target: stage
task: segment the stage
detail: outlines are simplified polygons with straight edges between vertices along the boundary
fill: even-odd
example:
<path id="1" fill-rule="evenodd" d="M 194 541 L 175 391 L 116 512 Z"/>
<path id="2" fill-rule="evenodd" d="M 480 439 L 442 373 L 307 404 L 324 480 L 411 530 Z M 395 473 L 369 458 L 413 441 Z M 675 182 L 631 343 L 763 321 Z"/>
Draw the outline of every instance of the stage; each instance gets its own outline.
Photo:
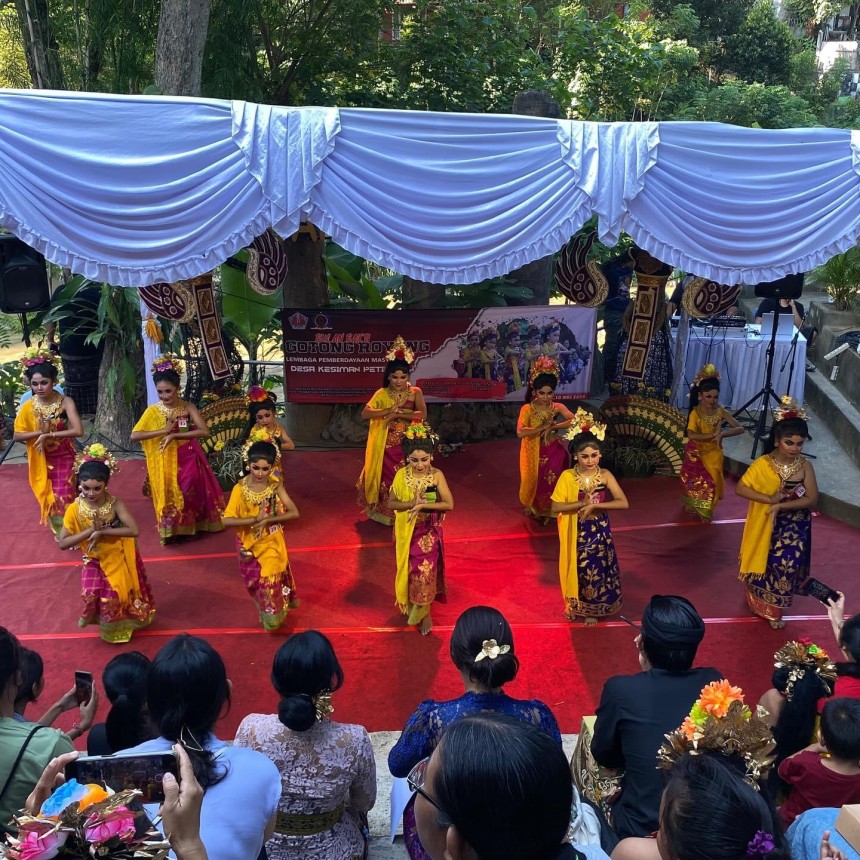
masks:
<path id="1" fill-rule="evenodd" d="M 335 719 L 361 723 L 371 731 L 398 730 L 420 699 L 455 697 L 463 688 L 448 656 L 448 637 L 458 614 L 475 603 L 497 606 L 511 621 L 522 666 L 519 678 L 506 689 L 512 696 L 540 698 L 553 708 L 565 733 L 577 732 L 581 716 L 593 712 L 606 677 L 638 670 L 633 630 L 621 621 L 602 622 L 592 629 L 565 621 L 558 580 L 556 529 L 524 518 L 518 503 L 518 440 L 475 443 L 450 458 L 436 458 L 451 487 L 456 504 L 445 525 L 448 603 L 433 606 L 434 631 L 426 638 L 406 626 L 393 601 L 394 551 L 390 529 L 361 519 L 354 487 L 362 462 L 361 449 L 290 453 L 285 458 L 286 485 L 302 516 L 286 528 L 286 539 L 302 605 L 289 616 L 282 634 L 266 634 L 257 624 L 255 607 L 243 587 L 235 555 L 233 534 L 223 533 L 161 548 L 149 499 L 142 496 L 143 461 L 123 461 L 110 490 L 126 502 L 142 527 L 139 543 L 158 607 L 155 623 L 122 647 L 102 643 L 95 628 L 78 629 L 80 552 L 58 550 L 48 529 L 38 525 L 36 503 L 28 487 L 26 466 L 5 464 L 0 474 L 7 506 L 0 560 L 1 622 L 45 658 L 47 687 L 41 700 L 27 711 L 33 719 L 72 685 L 74 669 L 88 669 L 99 677 L 104 664 L 120 650 L 137 649 L 152 656 L 172 635 L 185 630 L 207 638 L 224 656 L 233 685 L 233 702 L 218 731 L 228 739 L 247 712 L 274 712 L 277 701 L 268 679 L 272 656 L 288 632 L 316 627 L 331 638 L 346 673 L 343 689 L 334 696 Z M 823 607 L 810 598 L 797 598 L 785 630 L 777 631 L 749 615 L 735 571 L 746 504 L 735 496 L 732 478 L 713 524 L 702 525 L 684 513 L 675 478 L 622 481 L 631 508 L 610 514 L 623 578 L 624 613 L 635 620 L 652 593 L 677 593 L 690 597 L 709 624 L 697 663 L 716 666 L 754 702 L 769 685 L 773 652 L 790 637 L 810 636 L 832 654 L 836 651 Z M 849 560 L 858 543 L 856 530 L 821 515 L 813 523 L 813 575 L 848 594 L 849 609 L 854 607 Z M 57 724 L 69 729 L 74 714 L 66 714 Z"/>

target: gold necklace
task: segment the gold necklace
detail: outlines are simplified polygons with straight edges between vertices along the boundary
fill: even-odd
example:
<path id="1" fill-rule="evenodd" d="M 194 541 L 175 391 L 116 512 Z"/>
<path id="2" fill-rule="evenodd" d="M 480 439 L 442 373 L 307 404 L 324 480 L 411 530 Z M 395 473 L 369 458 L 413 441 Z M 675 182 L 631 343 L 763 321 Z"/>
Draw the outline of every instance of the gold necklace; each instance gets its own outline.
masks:
<path id="1" fill-rule="evenodd" d="M 769 459 L 771 465 L 783 481 L 787 481 L 799 471 L 803 466 L 804 460 L 800 455 L 787 464 L 783 464 L 777 460 L 775 454 L 771 454 Z"/>
<path id="2" fill-rule="evenodd" d="M 410 386 L 408 383 L 406 387 L 403 391 L 399 392 L 393 389 L 389 385 L 388 393 L 392 400 L 395 407 L 402 407 L 410 398 Z"/>
<path id="3" fill-rule="evenodd" d="M 113 518 L 111 517 L 115 500 L 110 494 L 105 494 L 105 500 L 102 505 L 95 507 L 91 507 L 82 494 L 78 496 L 79 508 L 82 517 L 86 522 L 91 523 L 97 520 L 102 523 L 106 524 Z"/>
<path id="4" fill-rule="evenodd" d="M 587 475 L 580 471 L 578 464 L 574 469 L 574 473 L 582 489 L 586 492 L 590 492 L 593 488 L 602 484 L 602 474 L 599 466 L 595 467 L 594 474 Z"/>
<path id="5" fill-rule="evenodd" d="M 554 417 L 554 411 L 551 404 L 549 408 L 540 408 L 532 404 L 532 415 L 538 426 L 544 423 L 552 417 Z"/>
<path id="6" fill-rule="evenodd" d="M 722 419 L 722 408 L 718 407 L 717 411 L 712 415 L 706 413 L 699 407 L 697 407 L 698 413 L 700 418 L 705 425 L 711 428 L 716 427 L 718 423 L 721 423 Z"/>
<path id="7" fill-rule="evenodd" d="M 157 405 L 165 419 L 165 426 L 171 426 L 175 419 L 186 407 L 186 405 L 181 399 L 175 407 L 169 407 L 160 401 Z"/>
<path id="8" fill-rule="evenodd" d="M 248 479 L 246 477 L 241 484 L 243 497 L 248 503 L 260 506 L 270 501 L 273 493 L 274 487 L 271 482 L 268 482 L 266 488 L 261 491 L 253 491 L 247 483 Z"/>
<path id="9" fill-rule="evenodd" d="M 421 492 L 434 483 L 434 471 L 431 466 L 427 473 L 419 475 L 415 474 L 411 466 L 406 466 L 406 482 L 408 487 L 416 493 Z"/>
<path id="10" fill-rule="evenodd" d="M 32 410 L 38 422 L 47 422 L 55 420 L 59 415 L 62 410 L 63 396 L 56 393 L 56 399 L 48 404 L 42 404 L 37 397 L 32 397 Z"/>

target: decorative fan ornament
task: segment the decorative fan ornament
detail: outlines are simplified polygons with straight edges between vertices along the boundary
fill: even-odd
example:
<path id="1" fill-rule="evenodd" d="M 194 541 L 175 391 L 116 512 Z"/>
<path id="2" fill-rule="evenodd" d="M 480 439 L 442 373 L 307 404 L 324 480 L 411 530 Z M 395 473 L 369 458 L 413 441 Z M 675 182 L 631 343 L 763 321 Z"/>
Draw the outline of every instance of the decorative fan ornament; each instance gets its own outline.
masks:
<path id="1" fill-rule="evenodd" d="M 560 252 L 556 270 L 556 282 L 560 291 L 570 300 L 585 307 L 595 307 L 606 301 L 609 291 L 609 285 L 598 263 L 593 260 L 588 260 L 588 255 L 596 239 L 596 232 L 591 232 L 587 236 L 579 235 L 573 238 Z"/>
<path id="2" fill-rule="evenodd" d="M 284 283 L 288 272 L 288 262 L 286 252 L 281 238 L 271 229 L 267 229 L 265 233 L 257 237 L 248 248 L 249 258 L 246 270 L 247 281 L 252 290 L 262 295 L 271 295 Z"/>
<path id="3" fill-rule="evenodd" d="M 723 313 L 736 304 L 740 294 L 741 285 L 731 286 L 723 285 L 701 277 L 696 277 L 685 287 L 680 305 L 692 318 L 705 318 Z"/>
<path id="4" fill-rule="evenodd" d="M 160 282 L 149 286 L 139 288 L 139 296 L 150 311 L 160 317 L 179 323 L 188 323 L 196 317 L 196 304 L 192 288 L 189 282 L 183 281 L 173 283 Z"/>

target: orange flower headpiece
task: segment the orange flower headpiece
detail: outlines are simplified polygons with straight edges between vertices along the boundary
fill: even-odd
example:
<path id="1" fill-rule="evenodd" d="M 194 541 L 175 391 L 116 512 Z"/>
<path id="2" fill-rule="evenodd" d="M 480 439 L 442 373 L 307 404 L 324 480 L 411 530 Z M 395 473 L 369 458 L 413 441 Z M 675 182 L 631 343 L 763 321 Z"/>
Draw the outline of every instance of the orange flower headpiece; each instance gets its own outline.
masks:
<path id="1" fill-rule="evenodd" d="M 162 372 L 172 370 L 180 376 L 184 369 L 184 362 L 178 356 L 168 353 L 166 353 L 157 357 L 153 362 L 151 368 L 151 373 Z"/>
<path id="2" fill-rule="evenodd" d="M 531 388 L 539 375 L 550 375 L 555 377 L 557 384 L 560 377 L 558 363 L 553 359 L 548 356 L 540 356 L 533 362 L 529 377 L 529 385 Z"/>
<path id="3" fill-rule="evenodd" d="M 794 684 L 805 676 L 806 672 L 810 671 L 818 675 L 831 694 L 836 680 L 836 668 L 825 651 L 807 638 L 786 642 L 774 655 L 774 668 L 786 668 L 789 672 L 785 692 L 785 697 L 788 701 L 792 699 Z"/>
<path id="4" fill-rule="evenodd" d="M 720 379 L 720 373 L 714 364 L 709 363 L 703 366 L 696 375 L 694 379 L 693 386 L 699 386 L 705 379 Z"/>
<path id="5" fill-rule="evenodd" d="M 784 394 L 780 401 L 780 405 L 772 411 L 775 421 L 782 421 L 797 418 L 806 420 L 807 414 L 803 408 L 794 397 Z"/>
<path id="6" fill-rule="evenodd" d="M 707 685 L 679 729 L 667 735 L 657 754 L 657 768 L 669 769 L 685 754 L 698 755 L 708 751 L 728 756 L 736 755 L 744 762 L 746 769 L 745 780 L 756 790 L 774 761 L 775 742 L 772 731 L 763 718 L 764 711 L 759 707 L 754 714 L 745 703 L 742 690 L 724 679 Z"/>
<path id="7" fill-rule="evenodd" d="M 48 348 L 34 348 L 26 349 L 20 363 L 22 374 L 30 368 L 42 364 L 49 364 L 59 371 L 63 368 L 59 355 L 52 353 Z"/>
<path id="8" fill-rule="evenodd" d="M 564 436 L 565 440 L 572 441 L 580 434 L 589 432 L 593 434 L 598 440 L 603 441 L 606 435 L 607 425 L 596 421 L 593 415 L 581 407 L 579 407 L 574 415 L 573 421 Z"/>
<path id="9" fill-rule="evenodd" d="M 258 385 L 253 385 L 248 391 L 246 396 L 249 403 L 262 402 L 269 400 L 275 402 L 276 398 L 273 392 L 271 392 Z"/>
<path id="10" fill-rule="evenodd" d="M 387 362 L 398 360 L 406 361 L 411 366 L 414 360 L 414 352 L 407 344 L 400 334 L 395 339 L 390 350 L 386 353 L 385 357 Z"/>
<path id="11" fill-rule="evenodd" d="M 76 455 L 74 462 L 74 470 L 76 474 L 85 462 L 100 462 L 107 466 L 111 475 L 117 472 L 119 469 L 116 459 L 104 445 L 100 443 L 95 443 L 86 447 Z"/>

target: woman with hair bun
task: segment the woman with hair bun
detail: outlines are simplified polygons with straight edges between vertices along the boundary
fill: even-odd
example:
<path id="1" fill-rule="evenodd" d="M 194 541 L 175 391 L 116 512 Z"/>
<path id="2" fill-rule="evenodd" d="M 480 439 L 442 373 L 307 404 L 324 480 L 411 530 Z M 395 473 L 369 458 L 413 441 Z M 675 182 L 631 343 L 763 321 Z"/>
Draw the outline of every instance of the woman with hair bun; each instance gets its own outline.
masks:
<path id="1" fill-rule="evenodd" d="M 539 727 L 561 747 L 561 734 L 555 717 L 545 704 L 537 700 L 520 700 L 509 697 L 503 691 L 503 686 L 516 678 L 520 664 L 515 652 L 512 630 L 503 615 L 496 609 L 485 606 L 475 606 L 463 612 L 457 620 L 450 641 L 450 655 L 466 689 L 464 695 L 449 701 L 423 700 L 408 719 L 400 737 L 389 753 L 388 763 L 391 773 L 396 777 L 406 778 L 414 767 L 433 753 L 447 727 L 461 717 L 486 711 L 506 714 Z M 428 856 L 421 844 L 417 833 L 413 798 L 405 809 L 403 818 L 405 844 L 412 860 L 423 860 Z"/>
<path id="2" fill-rule="evenodd" d="M 246 458 L 247 475 L 234 486 L 223 519 L 225 527 L 235 527 L 240 571 L 245 585 L 257 605 L 260 622 L 265 630 L 277 630 L 285 621 L 289 608 L 297 605 L 295 586 L 283 533 L 283 523 L 299 518 L 299 511 L 275 473 L 278 451 L 271 442 L 255 442 L 248 447 Z"/>
<path id="3" fill-rule="evenodd" d="M 706 522 L 711 521 L 717 502 L 723 498 L 724 486 L 722 440 L 743 433 L 743 429 L 730 412 L 719 404 L 720 377 L 716 367 L 709 363 L 699 371 L 691 387 L 687 431 L 687 440 L 680 476 L 682 487 L 682 499 L 686 509 Z M 729 424 L 729 429 L 723 430 L 723 424 Z"/>
<path id="4" fill-rule="evenodd" d="M 559 383 L 560 373 L 558 365 L 552 358 L 544 356 L 535 359 L 531 367 L 524 405 L 519 412 L 516 435 L 521 439 L 520 454 L 520 476 L 519 499 L 525 514 L 549 524 L 551 513 L 551 497 L 559 475 L 569 466 L 569 456 L 565 447 L 558 437 L 559 431 L 570 426 L 574 416 L 563 404 L 553 401 L 554 393 Z"/>
<path id="5" fill-rule="evenodd" d="M 446 512 L 453 510 L 453 498 L 443 473 L 432 466 L 435 438 L 428 425 L 414 421 L 405 431 L 402 447 L 406 464 L 394 477 L 388 503 L 395 516 L 395 537 L 396 559 L 395 595 L 398 608 L 407 618 L 407 624 L 417 626 L 423 636 L 432 630 L 431 607 L 435 599 L 445 602 L 444 555 L 442 525 Z"/>
<path id="6" fill-rule="evenodd" d="M 85 449 L 78 461 L 77 473 L 80 495 L 66 510 L 58 542 L 60 549 L 80 547 L 84 553 L 80 587 L 85 606 L 78 622 L 80 627 L 98 623 L 101 639 L 111 643 L 129 642 L 134 631 L 150 624 L 155 616 L 155 604 L 136 541 L 139 531 L 137 523 L 124 503 L 107 491 L 110 476 L 116 469 L 116 463 L 103 445 L 95 444 Z"/>
<path id="7" fill-rule="evenodd" d="M 266 755 L 280 769 L 282 790 L 278 806 L 276 830 L 265 847 L 270 860 L 336 859 L 359 860 L 367 856 L 367 814 L 376 801 L 376 765 L 368 732 L 361 726 L 331 721 L 331 697 L 343 684 L 343 673 L 328 638 L 314 630 L 292 635 L 279 649 L 274 658 L 271 681 L 280 698 L 277 715 L 251 714 L 241 722 L 234 742 L 237 747 L 249 747 Z"/>
<path id="8" fill-rule="evenodd" d="M 224 504 L 223 494 L 198 440 L 209 436 L 208 425 L 197 408 L 180 397 L 180 375 L 184 364 L 173 355 L 161 355 L 153 363 L 153 378 L 160 403 L 147 408 L 133 429 L 130 440 L 141 443 L 146 460 L 149 488 L 155 510 L 157 525 L 162 545 L 174 538 L 192 536 L 200 532 L 217 532 L 223 530 L 221 514 Z"/>
<path id="9" fill-rule="evenodd" d="M 565 617 L 572 621 L 581 616 L 588 626 L 596 625 L 598 619 L 618 612 L 621 607 L 621 579 L 607 511 L 629 508 L 627 497 L 610 471 L 600 468 L 601 442 L 605 435 L 606 426 L 596 422 L 591 414 L 579 409 L 566 436 L 571 454 L 575 457 L 574 467 L 562 473 L 552 495 L 552 513 L 557 516 L 560 547 L 559 566 L 562 594 L 566 604 Z"/>
<path id="10" fill-rule="evenodd" d="M 369 421 L 370 425 L 366 446 L 364 466 L 357 483 L 358 503 L 370 519 L 388 526 L 393 525 L 394 516 L 388 504 L 392 482 L 398 469 L 405 465 L 401 447 L 405 430 L 411 421 L 426 421 L 427 409 L 421 390 L 410 384 L 409 375 L 415 354 L 399 334 L 387 354 L 382 388 L 376 391 L 361 412 L 361 419 Z"/>
<path id="11" fill-rule="evenodd" d="M 115 655 L 106 665 L 102 675 L 102 683 L 105 694 L 111 705 L 105 722 L 93 725 L 87 737 L 87 755 L 110 755 L 135 746 L 152 738 L 153 734 L 146 706 L 146 678 L 150 663 L 150 659 L 137 650 Z"/>
<path id="12" fill-rule="evenodd" d="M 59 535 L 66 509 L 75 497 L 75 449 L 71 439 L 83 436 L 83 427 L 73 399 L 54 390 L 58 374 L 59 358 L 46 350 L 28 350 L 22 361 L 22 372 L 33 394 L 21 407 L 15 419 L 13 440 L 26 443 L 29 483 L 40 507 L 40 523 L 49 525 L 55 535 Z"/>
<path id="13" fill-rule="evenodd" d="M 794 594 L 809 576 L 811 559 L 811 511 L 818 503 L 818 488 L 813 465 L 802 456 L 803 446 L 809 435 L 805 414 L 792 398 L 784 397 L 781 408 L 775 411 L 775 420 L 762 455 L 752 463 L 737 484 L 736 494 L 750 501 L 741 543 L 739 579 L 744 582 L 748 606 L 754 614 L 766 620 L 776 629 L 784 628 L 783 611 L 791 607 Z"/>

